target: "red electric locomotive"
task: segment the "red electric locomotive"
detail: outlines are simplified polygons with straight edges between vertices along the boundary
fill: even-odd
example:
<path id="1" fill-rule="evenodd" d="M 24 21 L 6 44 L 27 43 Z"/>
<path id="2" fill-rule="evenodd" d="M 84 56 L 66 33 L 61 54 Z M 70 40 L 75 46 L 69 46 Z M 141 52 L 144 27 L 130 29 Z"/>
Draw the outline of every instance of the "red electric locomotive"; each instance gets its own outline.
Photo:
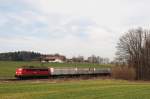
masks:
<path id="1" fill-rule="evenodd" d="M 48 68 L 45 68 L 41 67 L 43 68 L 39 67 L 24 67 L 16 69 L 16 72 L 15 77 L 20 78 L 28 78 L 33 77 L 31 78 L 36 77 L 49 77 L 50 73 Z"/>

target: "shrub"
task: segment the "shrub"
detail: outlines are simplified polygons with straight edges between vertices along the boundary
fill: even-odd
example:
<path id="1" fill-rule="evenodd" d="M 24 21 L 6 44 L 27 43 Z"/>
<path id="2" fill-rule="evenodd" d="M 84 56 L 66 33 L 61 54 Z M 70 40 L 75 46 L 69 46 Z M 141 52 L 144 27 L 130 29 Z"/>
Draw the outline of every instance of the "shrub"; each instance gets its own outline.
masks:
<path id="1" fill-rule="evenodd" d="M 136 76 L 136 73 L 134 68 L 126 66 L 116 66 L 112 68 L 112 77 L 116 79 L 120 79 L 131 80 L 135 80 Z"/>

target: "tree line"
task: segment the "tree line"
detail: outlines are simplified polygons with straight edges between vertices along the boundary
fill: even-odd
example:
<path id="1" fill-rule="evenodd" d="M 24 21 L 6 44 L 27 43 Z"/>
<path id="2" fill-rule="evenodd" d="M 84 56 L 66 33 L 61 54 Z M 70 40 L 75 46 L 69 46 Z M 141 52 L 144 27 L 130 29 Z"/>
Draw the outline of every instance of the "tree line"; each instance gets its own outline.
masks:
<path id="1" fill-rule="evenodd" d="M 109 64 L 110 63 L 109 58 L 102 57 L 93 55 L 92 55 L 88 57 L 87 56 L 87 60 L 84 56 L 79 56 L 75 57 L 75 56 L 71 58 L 73 59 L 69 60 L 67 61 L 69 62 L 82 63 L 87 63 L 100 64 Z"/>
<path id="2" fill-rule="evenodd" d="M 40 60 L 41 54 L 39 53 L 27 51 L 18 51 L 16 52 L 10 52 L 4 53 L 0 53 L 0 60 L 3 61 L 7 61 L 5 60 L 10 61 L 27 61 L 36 60 Z"/>

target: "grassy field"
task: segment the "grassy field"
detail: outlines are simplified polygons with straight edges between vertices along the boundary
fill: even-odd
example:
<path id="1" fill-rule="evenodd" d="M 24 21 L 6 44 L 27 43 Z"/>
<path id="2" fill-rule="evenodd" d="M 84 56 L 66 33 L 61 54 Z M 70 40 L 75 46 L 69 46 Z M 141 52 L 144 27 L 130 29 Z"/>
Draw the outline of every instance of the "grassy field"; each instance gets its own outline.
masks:
<path id="1" fill-rule="evenodd" d="M 11 78 L 13 78 L 15 74 L 15 69 L 22 66 L 26 65 L 39 66 L 55 67 L 110 67 L 110 65 L 93 64 L 74 63 L 46 63 L 42 64 L 39 62 L 22 62 L 16 61 L 18 62 L 14 61 L 0 61 L 0 79 Z"/>
<path id="2" fill-rule="evenodd" d="M 142 82 L 132 82 L 117 80 L 78 80 L 74 81 L 20 81 L 13 83 L 15 82 L 0 82 L 0 99 L 149 99 L 150 97 L 150 83 Z"/>

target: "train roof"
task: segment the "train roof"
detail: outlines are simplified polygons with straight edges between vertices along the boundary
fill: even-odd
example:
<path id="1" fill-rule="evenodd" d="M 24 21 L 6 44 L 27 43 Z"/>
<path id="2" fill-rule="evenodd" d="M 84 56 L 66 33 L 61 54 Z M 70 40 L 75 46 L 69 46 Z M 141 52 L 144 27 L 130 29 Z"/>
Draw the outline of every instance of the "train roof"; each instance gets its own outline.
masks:
<path id="1" fill-rule="evenodd" d="M 34 66 L 23 66 L 20 68 L 27 69 L 48 69 L 48 67 L 44 67 Z"/>

